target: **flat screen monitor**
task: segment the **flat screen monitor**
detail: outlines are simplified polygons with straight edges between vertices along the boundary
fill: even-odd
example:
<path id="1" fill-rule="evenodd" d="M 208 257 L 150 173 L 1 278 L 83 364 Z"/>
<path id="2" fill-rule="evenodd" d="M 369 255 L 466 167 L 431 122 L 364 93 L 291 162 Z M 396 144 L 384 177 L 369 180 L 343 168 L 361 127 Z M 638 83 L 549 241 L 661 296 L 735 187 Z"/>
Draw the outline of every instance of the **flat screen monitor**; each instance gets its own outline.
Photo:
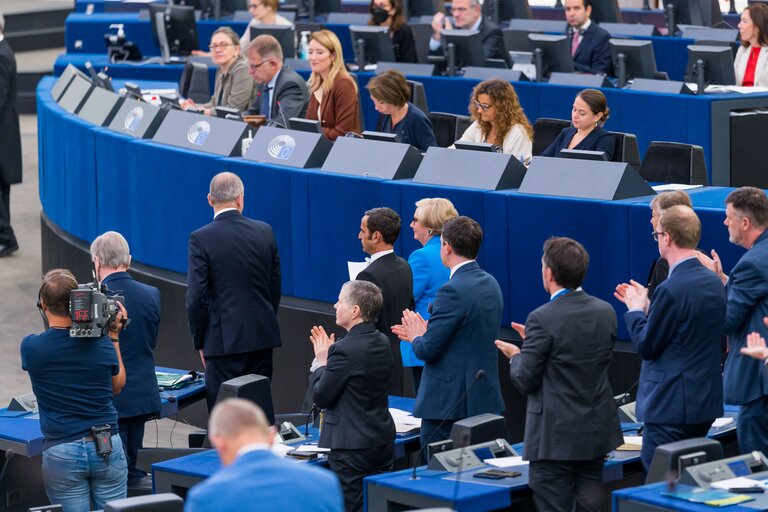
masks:
<path id="1" fill-rule="evenodd" d="M 685 80 L 688 82 L 695 82 L 700 85 L 703 84 L 705 86 L 710 84 L 723 85 L 735 85 L 736 81 L 731 48 L 727 46 L 718 46 L 690 45 L 688 48 L 688 63 L 686 69 Z"/>
<path id="2" fill-rule="evenodd" d="M 505 29 L 502 31 L 505 49 L 509 52 L 511 51 L 518 52 L 529 52 L 529 40 L 528 35 L 532 33 L 541 33 L 541 30 L 511 29 Z"/>
<path id="3" fill-rule="evenodd" d="M 69 85 L 58 101 L 59 105 L 68 112 L 76 114 L 83 103 L 87 98 L 90 92 L 94 87 L 92 83 L 89 79 L 76 75 L 72 79 Z"/>
<path id="4" fill-rule="evenodd" d="M 266 34 L 275 37 L 279 43 L 283 52 L 284 59 L 291 59 L 296 57 L 296 33 L 294 27 L 282 25 L 260 25 L 256 27 L 250 27 L 250 40 L 253 41 L 257 36 Z"/>
<path id="5" fill-rule="evenodd" d="M 185 6 L 174 6 L 150 4 L 149 8 L 154 44 L 160 49 L 164 59 L 167 60 L 171 57 L 186 56 L 190 55 L 192 51 L 198 49 L 198 41 L 194 8 Z"/>
<path id="6" fill-rule="evenodd" d="M 140 88 L 137 84 L 130 82 L 125 82 L 126 95 L 135 99 L 139 101 L 143 101 L 143 94 Z"/>
<path id="7" fill-rule="evenodd" d="M 219 11 L 218 16 L 221 17 L 234 15 L 235 12 L 240 11 L 248 11 L 248 0 L 219 0 Z M 211 0 L 201 0 L 213 4 L 215 10 L 215 1 Z"/>
<path id="8" fill-rule="evenodd" d="M 542 81 L 553 72 L 570 73 L 574 73 L 574 68 L 570 48 L 570 42 L 567 36 L 563 35 L 529 34 L 530 49 L 533 54 L 536 67 L 537 77 L 537 81 Z"/>
<path id="9" fill-rule="evenodd" d="M 388 27 L 357 25 L 350 25 L 349 27 L 351 40 L 354 48 L 357 62 L 360 67 L 370 64 L 375 64 L 381 61 L 386 62 L 394 62 L 395 58 L 394 51 L 389 33 Z"/>
<path id="10" fill-rule="evenodd" d="M 718 0 L 662 0 L 665 10 L 670 5 L 674 5 L 674 25 L 695 25 L 711 27 L 715 26 L 719 26 L 723 24 L 723 19 Z"/>
<path id="11" fill-rule="evenodd" d="M 363 131 L 362 135 L 364 139 L 381 141 L 388 142 L 401 142 L 399 135 L 394 133 L 379 132 L 373 131 Z"/>
<path id="12" fill-rule="evenodd" d="M 423 16 L 428 16 L 432 17 L 435 13 L 439 11 L 439 7 L 435 0 L 407 0 L 404 4 L 407 8 L 407 12 L 406 19 Z M 439 5 L 443 5 L 441 1 Z"/>
<path id="13" fill-rule="evenodd" d="M 456 141 L 454 145 L 456 149 L 465 150 L 488 152 L 495 152 L 500 153 L 501 151 L 498 145 L 487 143 L 479 143 L 464 141 Z"/>
<path id="14" fill-rule="evenodd" d="M 442 33 L 442 45 L 448 65 L 449 73 L 451 75 L 451 68 L 458 69 L 469 66 L 484 67 L 486 62 L 480 34 L 478 31 L 464 30 L 444 30 Z"/>
<path id="15" fill-rule="evenodd" d="M 532 18 L 531 10 L 528 0 L 485 0 L 482 5 L 482 11 L 483 15 L 488 17 L 497 22 L 515 19 L 528 19 Z"/>
<path id="16" fill-rule="evenodd" d="M 637 77 L 651 79 L 655 78 L 657 71 L 655 57 L 651 41 L 646 40 L 610 39 L 611 51 L 614 69 L 619 80 L 619 87 L 624 87 L 627 81 Z"/>
<path id="17" fill-rule="evenodd" d="M 573 149 L 564 149 L 560 151 L 563 158 L 567 158 L 583 160 L 600 161 L 607 161 L 607 154 L 603 151 L 577 150 Z"/>
<path id="18" fill-rule="evenodd" d="M 313 133 L 322 133 L 321 125 L 320 121 L 306 119 L 300 118 L 289 118 L 289 129 Z"/>
<path id="19" fill-rule="evenodd" d="M 591 0 L 591 5 L 592 9 L 590 17 L 592 21 L 599 23 L 622 23 L 623 20 L 619 5 L 617 0 Z"/>
<path id="20" fill-rule="evenodd" d="M 51 89 L 51 96 L 53 100 L 58 102 L 62 95 L 70 84 L 74 76 L 79 76 L 87 80 L 89 79 L 84 73 L 71 64 L 69 63 Z"/>

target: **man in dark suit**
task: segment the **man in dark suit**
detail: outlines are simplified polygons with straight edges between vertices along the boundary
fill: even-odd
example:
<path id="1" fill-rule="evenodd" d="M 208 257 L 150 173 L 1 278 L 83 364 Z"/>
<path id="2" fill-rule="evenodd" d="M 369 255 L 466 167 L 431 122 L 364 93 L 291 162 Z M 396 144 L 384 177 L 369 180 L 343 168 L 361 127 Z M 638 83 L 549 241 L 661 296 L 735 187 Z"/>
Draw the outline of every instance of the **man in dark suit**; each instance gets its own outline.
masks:
<path id="1" fill-rule="evenodd" d="M 319 367 L 311 374 L 310 381 L 315 404 L 323 410 L 319 446 L 332 449 L 328 456 L 329 467 L 339 476 L 344 494 L 346 512 L 363 510 L 363 477 L 391 470 L 394 458 L 395 425 L 388 409 L 388 381 L 393 368 L 392 355 L 388 338 L 376 329 L 373 322 L 381 309 L 383 300 L 381 291 L 375 284 L 363 281 L 351 281 L 344 284 L 335 305 L 337 325 L 347 330 L 347 334 L 335 342 L 333 336 L 329 337 L 322 327 L 313 327 L 310 337 Z"/>
<path id="2" fill-rule="evenodd" d="M 211 415 L 209 423 L 209 436 L 218 453 L 223 467 L 204 481 L 192 487 L 185 501 L 185 512 L 253 512 L 264 511 L 285 512 L 294 511 L 317 512 L 338 512 L 342 506 L 342 497 L 337 478 L 325 469 L 306 464 L 298 464 L 270 452 L 275 433 L 271 430 L 263 411 L 250 401 L 239 399 L 228 399 L 216 405 Z"/>
<path id="3" fill-rule="evenodd" d="M 729 233 L 729 241 L 748 250 L 731 270 L 730 277 L 723 272 L 722 264 L 716 252 L 712 251 L 712 260 L 699 252 L 699 259 L 718 275 L 726 287 L 727 297 L 726 316 L 724 332 L 729 335 L 729 346 L 723 377 L 725 403 L 742 406 L 737 420 L 737 433 L 740 453 L 748 453 L 755 450 L 768 451 L 768 379 L 761 362 L 741 354 L 740 349 L 747 346 L 747 336 L 751 333 L 756 333 L 764 338 L 768 336 L 768 329 L 762 320 L 768 314 L 768 199 L 764 191 L 753 187 L 742 187 L 730 193 L 726 199 L 726 218 L 724 223 Z"/>
<path id="4" fill-rule="evenodd" d="M 565 14 L 568 25 L 567 29 L 575 70 L 579 72 L 598 74 L 596 73 L 612 74 L 612 61 L 609 41 L 611 35 L 590 19 L 592 9 L 590 0 L 565 0 Z"/>
<path id="5" fill-rule="evenodd" d="M 0 257 L 7 256 L 18 250 L 18 244 L 13 230 L 11 226 L 10 209 L 10 185 L 22 182 L 21 140 L 17 107 L 16 63 L 14 54 L 9 43 L 4 36 L 5 22 L 2 13 L 0 13 L 0 156 L 0 200 Z"/>
<path id="6" fill-rule="evenodd" d="M 434 15 L 432 23 L 433 35 L 429 43 L 430 55 L 442 55 L 444 51 L 442 47 L 442 30 L 460 29 L 478 31 L 482 42 L 485 59 L 502 59 L 507 60 L 507 55 L 504 46 L 502 33 L 498 26 L 491 19 L 482 16 L 480 0 L 454 0 L 451 9 L 452 19 L 439 12 Z"/>
<path id="7" fill-rule="evenodd" d="M 245 113 L 253 115 L 264 115 L 269 120 L 275 120 L 283 125 L 287 124 L 287 120 L 292 117 L 305 117 L 309 100 L 309 95 L 306 81 L 294 71 L 283 64 L 283 53 L 280 44 L 273 36 L 264 34 L 256 37 L 249 45 L 246 52 L 250 67 L 250 74 L 258 84 L 256 96 L 249 109 Z"/>
<path id="8" fill-rule="evenodd" d="M 114 403 L 118 413 L 118 426 L 128 462 L 128 479 L 147 477 L 145 472 L 136 469 L 136 459 L 138 451 L 142 446 L 146 421 L 159 413 L 161 406 L 155 372 L 154 352 L 160 319 L 160 293 L 157 288 L 135 281 L 128 272 L 131 260 L 128 243 L 122 235 L 112 230 L 96 238 L 91 244 L 90 251 L 96 270 L 96 275 L 111 293 L 116 293 L 125 297 L 125 307 L 131 311 L 131 327 L 123 331 L 121 338 L 121 353 L 126 372 L 126 383 L 121 393 L 115 396 Z"/>
<path id="9" fill-rule="evenodd" d="M 538 510 L 564 512 L 579 511 L 599 512 L 604 456 L 623 442 L 614 399 L 608 379 L 609 366 L 617 330 L 617 320 L 612 306 L 585 293 L 581 287 L 589 262 L 589 256 L 581 244 L 569 238 L 552 237 L 545 242 L 542 263 L 542 278 L 544 287 L 551 297 L 549 302 L 530 313 L 524 326 L 516 323 L 511 324 L 524 340 L 522 348 L 497 340 L 496 345 L 510 361 L 510 376 L 515 387 L 528 397 L 523 457 L 529 461 L 529 484 Z"/>
<path id="10" fill-rule="evenodd" d="M 496 280 L 477 265 L 476 259 L 482 240 L 482 229 L 476 221 L 461 215 L 444 224 L 441 239 L 441 258 L 445 266 L 451 269 L 450 278 L 437 292 L 428 323 L 410 309 L 403 312 L 402 323 L 391 328 L 403 340 L 412 342 L 414 353 L 425 365 L 414 408 L 414 415 L 422 418 L 421 435 L 422 450 L 431 441 L 447 439 L 454 421 L 484 413 L 500 413 L 503 409 L 498 373 L 498 362 L 494 342 L 499 330 L 503 305 L 502 293 Z"/>
<path id="11" fill-rule="evenodd" d="M 630 309 L 624 316 L 633 346 L 642 359 L 636 407 L 637 417 L 644 425 L 641 460 L 647 472 L 657 446 L 684 439 L 705 436 L 714 420 L 723 414 L 723 393 L 720 344 L 725 319 L 726 293 L 719 279 L 701 264 L 696 255 L 696 249 L 701 233 L 701 224 L 695 212 L 688 206 L 676 205 L 662 211 L 654 234 L 661 257 L 669 263 L 669 277 L 658 286 L 649 300 L 647 288 L 634 281 L 617 286 L 616 297 Z"/>
<path id="12" fill-rule="evenodd" d="M 281 296 L 281 276 L 277 244 L 271 228 L 267 223 L 243 217 L 244 189 L 242 181 L 234 173 L 224 172 L 212 178 L 208 200 L 214 211 L 214 221 L 190 234 L 189 240 L 189 256 L 186 305 L 191 332 L 194 338 L 195 349 L 199 351 L 205 368 L 207 402 L 210 410 L 214 406 L 221 382 L 247 374 L 256 374 L 272 378 L 272 353 L 274 348 L 282 345 L 276 316 Z"/>
<path id="13" fill-rule="evenodd" d="M 391 332 L 391 326 L 399 323 L 403 309 L 414 308 L 412 271 L 406 260 L 393 253 L 393 246 L 400 233 L 402 220 L 393 209 L 382 207 L 366 211 L 360 226 L 359 238 L 364 252 L 370 255 L 370 261 L 368 267 L 357 275 L 356 279 L 374 283 L 380 288 L 383 296 L 383 305 L 375 323 L 379 332 L 386 334 L 390 341 L 394 367 L 392 372 L 389 390 L 390 395 L 403 396 L 403 369 L 399 338 Z"/>

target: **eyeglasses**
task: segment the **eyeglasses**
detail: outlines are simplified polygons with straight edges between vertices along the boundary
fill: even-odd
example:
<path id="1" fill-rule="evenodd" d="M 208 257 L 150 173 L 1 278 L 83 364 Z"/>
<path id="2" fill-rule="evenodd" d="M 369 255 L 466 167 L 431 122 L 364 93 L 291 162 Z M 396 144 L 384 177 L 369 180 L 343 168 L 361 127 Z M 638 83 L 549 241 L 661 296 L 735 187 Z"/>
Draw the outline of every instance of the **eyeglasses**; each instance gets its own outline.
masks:
<path id="1" fill-rule="evenodd" d="M 481 103 L 476 100 L 474 100 L 474 104 L 476 108 L 483 111 L 483 112 L 487 112 L 491 107 L 491 105 L 489 104 Z"/>
<path id="2" fill-rule="evenodd" d="M 231 43 L 222 43 L 220 44 L 213 44 L 209 45 L 209 49 L 212 51 L 216 51 L 218 49 L 223 49 L 230 46 L 235 46 Z"/>
<path id="3" fill-rule="evenodd" d="M 663 231 L 661 232 L 652 232 L 652 234 L 654 241 L 658 242 L 658 240 L 659 236 L 664 234 L 667 233 Z"/>
<path id="4" fill-rule="evenodd" d="M 451 10 L 452 13 L 461 13 L 465 12 L 469 10 L 469 8 L 463 7 L 452 7 Z"/>
<path id="5" fill-rule="evenodd" d="M 267 59 L 257 64 L 250 64 L 249 66 L 251 71 L 255 71 L 261 66 L 266 63 L 270 61 L 272 59 Z"/>

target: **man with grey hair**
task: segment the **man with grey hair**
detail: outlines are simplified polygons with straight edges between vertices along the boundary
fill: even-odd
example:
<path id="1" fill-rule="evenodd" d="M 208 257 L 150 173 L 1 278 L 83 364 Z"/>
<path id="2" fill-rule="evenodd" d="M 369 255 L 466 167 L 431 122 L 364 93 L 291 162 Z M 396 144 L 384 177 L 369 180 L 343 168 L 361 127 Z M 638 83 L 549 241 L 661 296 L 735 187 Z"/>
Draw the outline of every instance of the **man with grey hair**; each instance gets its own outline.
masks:
<path id="1" fill-rule="evenodd" d="M 0 257 L 7 256 L 18 250 L 19 246 L 10 222 L 10 185 L 22 182 L 21 141 L 17 106 L 16 63 L 14 53 L 9 43 L 4 37 L 5 25 L 5 19 L 0 11 L 0 156 L 0 212 Z"/>
<path id="2" fill-rule="evenodd" d="M 502 33 L 498 26 L 489 18 L 482 16 L 480 0 L 455 0 L 451 6 L 451 17 L 446 17 L 441 11 L 435 14 L 432 21 L 433 35 L 429 43 L 430 55 L 442 55 L 444 51 L 442 43 L 442 30 L 460 29 L 478 31 L 482 42 L 483 50 L 486 59 L 501 59 L 508 60 L 505 52 Z"/>
<path id="3" fill-rule="evenodd" d="M 128 272 L 131 260 L 129 245 L 120 232 L 108 231 L 95 239 L 91 244 L 90 251 L 98 279 L 113 293 L 117 293 L 125 297 L 125 306 L 131 310 L 131 326 L 122 333 L 122 356 L 126 372 L 126 384 L 121 393 L 115 396 L 114 402 L 118 415 L 118 425 L 128 463 L 128 480 L 147 477 L 146 473 L 136 468 L 137 451 L 142 448 L 145 422 L 159 413 L 161 406 L 155 372 L 154 352 L 159 327 L 161 304 L 160 293 L 157 288 L 134 280 Z"/>
<path id="4" fill-rule="evenodd" d="M 335 306 L 336 324 L 348 332 L 345 336 L 334 342 L 334 335 L 328 336 L 322 327 L 313 326 L 310 336 L 319 367 L 309 377 L 315 405 L 324 410 L 318 446 L 332 449 L 328 456 L 329 467 L 339 476 L 343 490 L 346 512 L 361 511 L 363 503 L 363 477 L 391 470 L 394 458 L 395 427 L 388 409 L 388 387 L 394 363 L 388 337 L 376 330 L 375 321 L 383 305 L 382 291 L 375 283 L 357 280 L 344 283 Z"/>
<path id="5" fill-rule="evenodd" d="M 263 412 L 252 402 L 241 399 L 228 399 L 214 406 L 209 422 L 209 436 L 219 455 L 223 468 L 206 480 L 191 489 L 186 499 L 185 508 L 186 512 L 245 512 L 267 510 L 299 510 L 311 512 L 339 512 L 342 508 L 342 497 L 338 481 L 330 471 L 309 465 L 289 461 L 270 452 L 275 432 L 270 428 Z"/>
<path id="6" fill-rule="evenodd" d="M 205 369 L 208 410 L 213 408 L 221 383 L 233 378 L 249 374 L 257 374 L 272 378 L 272 353 L 274 348 L 282 345 L 276 316 L 281 296 L 281 275 L 277 244 L 271 227 L 266 223 L 242 216 L 244 204 L 244 186 L 239 177 L 231 172 L 221 172 L 211 180 L 208 202 L 214 211 L 214 220 L 190 234 L 186 305 L 189 323 L 195 349 L 199 351 Z"/>

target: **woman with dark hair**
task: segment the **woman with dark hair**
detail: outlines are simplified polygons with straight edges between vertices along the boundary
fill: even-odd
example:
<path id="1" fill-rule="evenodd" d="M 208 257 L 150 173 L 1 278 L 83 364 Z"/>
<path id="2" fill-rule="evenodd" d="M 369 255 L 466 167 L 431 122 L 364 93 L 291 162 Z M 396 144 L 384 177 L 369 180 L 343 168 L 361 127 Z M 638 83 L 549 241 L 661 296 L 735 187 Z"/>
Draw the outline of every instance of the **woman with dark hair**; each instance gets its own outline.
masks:
<path id="1" fill-rule="evenodd" d="M 490 79 L 478 84 L 472 92 L 469 109 L 473 122 L 462 135 L 460 141 L 489 143 L 500 146 L 503 153 L 513 155 L 526 165 L 531 161 L 532 153 L 533 130 L 523 110 L 513 87 L 509 82 L 498 79 Z"/>
<path id="2" fill-rule="evenodd" d="M 384 27 L 388 26 L 396 61 L 401 62 L 416 63 L 417 59 L 413 34 L 410 28 L 406 23 L 406 18 L 403 12 L 401 0 L 371 0 L 369 8 L 371 17 L 367 25 Z"/>
<path id="3" fill-rule="evenodd" d="M 768 87 L 768 68 L 767 64 L 768 58 L 768 5 L 761 3 L 754 3 L 747 6 L 742 13 L 738 28 L 740 33 L 741 45 L 736 54 L 734 64 L 737 86 L 755 86 Z"/>
<path id="4" fill-rule="evenodd" d="M 607 131 L 602 128 L 609 116 L 610 110 L 607 105 L 607 101 L 603 93 L 594 89 L 585 89 L 578 94 L 574 101 L 572 112 L 572 126 L 563 129 L 552 144 L 542 152 L 541 156 L 554 157 L 560 157 L 562 149 L 570 149 L 605 152 L 607 160 L 612 160 L 615 150 L 615 138 Z"/>
<path id="5" fill-rule="evenodd" d="M 279 0 L 249 0 L 247 6 L 252 18 L 247 26 L 245 31 L 241 37 L 241 52 L 245 57 L 247 48 L 250 42 L 250 31 L 251 27 L 257 27 L 265 25 L 289 26 L 294 27 L 293 23 L 282 15 L 278 14 L 279 4 Z"/>
<path id="6" fill-rule="evenodd" d="M 426 152 L 428 147 L 437 145 L 431 122 L 426 114 L 409 101 L 410 95 L 410 89 L 405 78 L 398 70 L 389 70 L 372 78 L 366 85 L 376 110 L 380 113 L 376 130 L 381 132 L 398 134 L 401 142 L 412 145 L 422 152 Z"/>

